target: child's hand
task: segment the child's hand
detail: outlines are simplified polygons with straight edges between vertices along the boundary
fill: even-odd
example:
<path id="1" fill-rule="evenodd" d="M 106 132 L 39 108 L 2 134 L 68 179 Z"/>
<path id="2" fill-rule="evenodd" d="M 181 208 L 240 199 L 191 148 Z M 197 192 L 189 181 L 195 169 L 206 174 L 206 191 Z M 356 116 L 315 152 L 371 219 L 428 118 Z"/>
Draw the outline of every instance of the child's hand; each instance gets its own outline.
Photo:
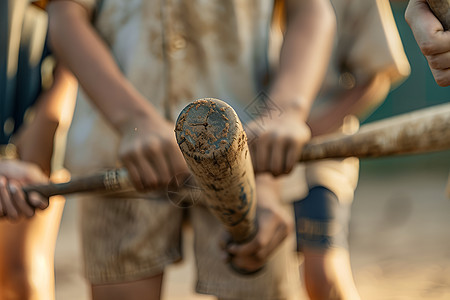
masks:
<path id="1" fill-rule="evenodd" d="M 232 264 L 239 269 L 251 272 L 259 269 L 264 266 L 270 256 L 284 240 L 293 229 L 293 221 L 280 205 L 280 199 L 278 188 L 271 175 L 267 174 L 257 176 L 256 180 L 257 200 L 257 220 L 259 228 L 255 237 L 247 243 L 243 244 L 236 244 L 230 243 L 224 247 Z"/>
<path id="2" fill-rule="evenodd" d="M 174 126 L 159 116 L 150 119 L 134 120 L 133 125 L 128 127 L 128 132 L 123 133 L 119 151 L 119 156 L 127 169 L 133 183 L 137 190 L 142 191 L 158 188 L 166 187 L 172 178 L 176 175 L 182 173 L 188 173 L 189 171 L 176 141 L 174 130 Z"/>
<path id="3" fill-rule="evenodd" d="M 436 82 L 441 86 L 450 86 L 450 31 L 445 31 L 439 20 L 434 16 L 425 0 L 411 0 L 408 5 L 405 15 L 406 20 L 410 26 L 417 42 L 422 52 L 427 60 Z"/>
<path id="4" fill-rule="evenodd" d="M 47 198 L 42 197 L 39 193 L 33 192 L 26 195 L 22 190 L 23 185 L 44 183 L 48 182 L 48 178 L 36 165 L 16 160 L 0 161 L 0 217 L 6 217 L 13 221 L 17 220 L 22 217 L 33 217 L 36 208 L 43 209 L 47 208 L 49 203 Z"/>
<path id="5" fill-rule="evenodd" d="M 298 161 L 303 146 L 311 138 L 311 132 L 307 124 L 295 113 L 287 111 L 279 116 L 274 116 L 271 118 L 261 118 L 249 123 L 247 132 L 253 165 L 255 172 L 269 172 L 276 176 L 289 173 Z"/>

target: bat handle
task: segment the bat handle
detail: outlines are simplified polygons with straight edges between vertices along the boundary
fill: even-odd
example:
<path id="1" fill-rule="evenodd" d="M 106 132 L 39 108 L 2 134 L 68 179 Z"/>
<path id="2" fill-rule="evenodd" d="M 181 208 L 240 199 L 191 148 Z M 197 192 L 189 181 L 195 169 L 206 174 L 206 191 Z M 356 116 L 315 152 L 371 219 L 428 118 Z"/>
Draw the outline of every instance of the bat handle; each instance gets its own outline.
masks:
<path id="1" fill-rule="evenodd" d="M 435 15 L 440 21 L 442 24 L 444 28 L 444 30 L 449 30 L 450 28 L 450 0 L 427 0 L 428 4 Z"/>
<path id="2" fill-rule="evenodd" d="M 132 186 L 128 178 L 128 172 L 124 169 L 114 169 L 84 177 L 75 178 L 68 182 L 62 183 L 53 183 L 38 185 L 29 185 L 24 187 L 23 190 L 25 193 L 36 192 L 47 198 L 55 195 L 65 195 L 74 193 L 98 191 L 117 191 Z"/>

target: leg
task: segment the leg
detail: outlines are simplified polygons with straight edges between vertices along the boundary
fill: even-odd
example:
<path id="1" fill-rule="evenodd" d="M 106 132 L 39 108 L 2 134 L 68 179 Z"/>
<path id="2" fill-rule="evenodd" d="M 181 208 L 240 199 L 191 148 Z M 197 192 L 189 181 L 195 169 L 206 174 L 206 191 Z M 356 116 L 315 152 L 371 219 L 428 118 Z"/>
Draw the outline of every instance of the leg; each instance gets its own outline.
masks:
<path id="1" fill-rule="evenodd" d="M 94 300 L 120 300 L 124 299 L 131 300 L 139 300 L 143 299 L 148 300 L 159 300 L 163 276 L 163 274 L 158 275 L 145 279 L 124 283 L 113 284 L 99 285 L 92 285 L 92 295 Z"/>
<path id="2" fill-rule="evenodd" d="M 4 300 L 15 299 L 36 299 L 49 300 L 54 299 L 54 250 L 61 217 L 64 205 L 63 198 L 55 198 L 48 209 L 42 212 L 38 212 L 34 217 L 28 220 L 22 220 L 18 223 L 12 223 L 4 220 L 0 222 L 0 299 Z"/>
<path id="3" fill-rule="evenodd" d="M 349 255 L 347 249 L 347 242 L 348 222 L 350 214 L 350 203 L 340 203 L 336 195 L 327 188 L 319 186 L 310 189 L 309 195 L 304 199 L 294 203 L 296 218 L 296 224 L 298 244 L 298 248 L 304 255 L 304 277 L 306 289 L 309 296 L 312 300 L 324 299 L 337 300 L 341 299 L 358 300 L 359 298 L 352 276 Z"/>
<path id="4" fill-rule="evenodd" d="M 340 160 L 330 160 L 308 164 L 305 169 L 306 180 L 310 188 L 308 196 L 302 200 L 294 202 L 298 248 L 304 255 L 304 277 L 306 289 L 311 299 L 341 299 L 356 300 L 360 299 L 353 281 L 348 250 L 348 229 L 354 190 L 356 187 L 358 175 L 358 162 L 355 158 Z"/>
<path id="5" fill-rule="evenodd" d="M 303 247 L 304 259 L 304 279 L 307 292 L 311 300 L 320 299 L 325 299 L 336 300 L 341 299 L 356 300 L 360 299 L 353 280 L 350 264 L 349 254 L 347 250 L 342 248 L 326 249 L 327 250 Z"/>

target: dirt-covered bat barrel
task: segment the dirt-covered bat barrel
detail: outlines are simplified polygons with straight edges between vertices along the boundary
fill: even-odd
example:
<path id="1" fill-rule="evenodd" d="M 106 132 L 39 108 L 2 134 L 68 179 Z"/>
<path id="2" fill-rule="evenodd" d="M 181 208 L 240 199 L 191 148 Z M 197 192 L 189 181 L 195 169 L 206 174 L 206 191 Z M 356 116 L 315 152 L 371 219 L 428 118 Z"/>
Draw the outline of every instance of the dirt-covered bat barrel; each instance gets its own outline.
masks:
<path id="1" fill-rule="evenodd" d="M 186 161 L 200 188 L 204 191 L 205 201 L 211 211 L 222 223 L 232 236 L 234 242 L 241 243 L 251 239 L 256 232 L 255 209 L 256 201 L 254 173 L 247 143 L 247 138 L 242 125 L 235 111 L 226 103 L 220 100 L 211 98 L 195 100 L 184 108 L 177 119 L 175 130 L 177 141 Z"/>

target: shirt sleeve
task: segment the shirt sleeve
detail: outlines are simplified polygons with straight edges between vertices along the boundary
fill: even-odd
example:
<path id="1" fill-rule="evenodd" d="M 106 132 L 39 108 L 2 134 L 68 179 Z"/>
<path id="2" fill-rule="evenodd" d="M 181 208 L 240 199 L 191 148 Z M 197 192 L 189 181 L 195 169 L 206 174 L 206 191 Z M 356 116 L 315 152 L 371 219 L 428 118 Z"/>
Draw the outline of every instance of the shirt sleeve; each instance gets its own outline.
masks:
<path id="1" fill-rule="evenodd" d="M 336 0 L 335 2 L 346 3 L 346 9 L 342 9 L 343 14 L 342 19 L 341 26 L 338 25 L 338 33 L 341 42 L 339 49 L 345 65 L 356 78 L 370 78 L 379 72 L 386 72 L 389 76 L 393 85 L 406 78 L 410 73 L 410 66 L 403 48 L 390 5 L 388 0 L 369 0 L 363 1 L 359 0 L 341 1 Z"/>

